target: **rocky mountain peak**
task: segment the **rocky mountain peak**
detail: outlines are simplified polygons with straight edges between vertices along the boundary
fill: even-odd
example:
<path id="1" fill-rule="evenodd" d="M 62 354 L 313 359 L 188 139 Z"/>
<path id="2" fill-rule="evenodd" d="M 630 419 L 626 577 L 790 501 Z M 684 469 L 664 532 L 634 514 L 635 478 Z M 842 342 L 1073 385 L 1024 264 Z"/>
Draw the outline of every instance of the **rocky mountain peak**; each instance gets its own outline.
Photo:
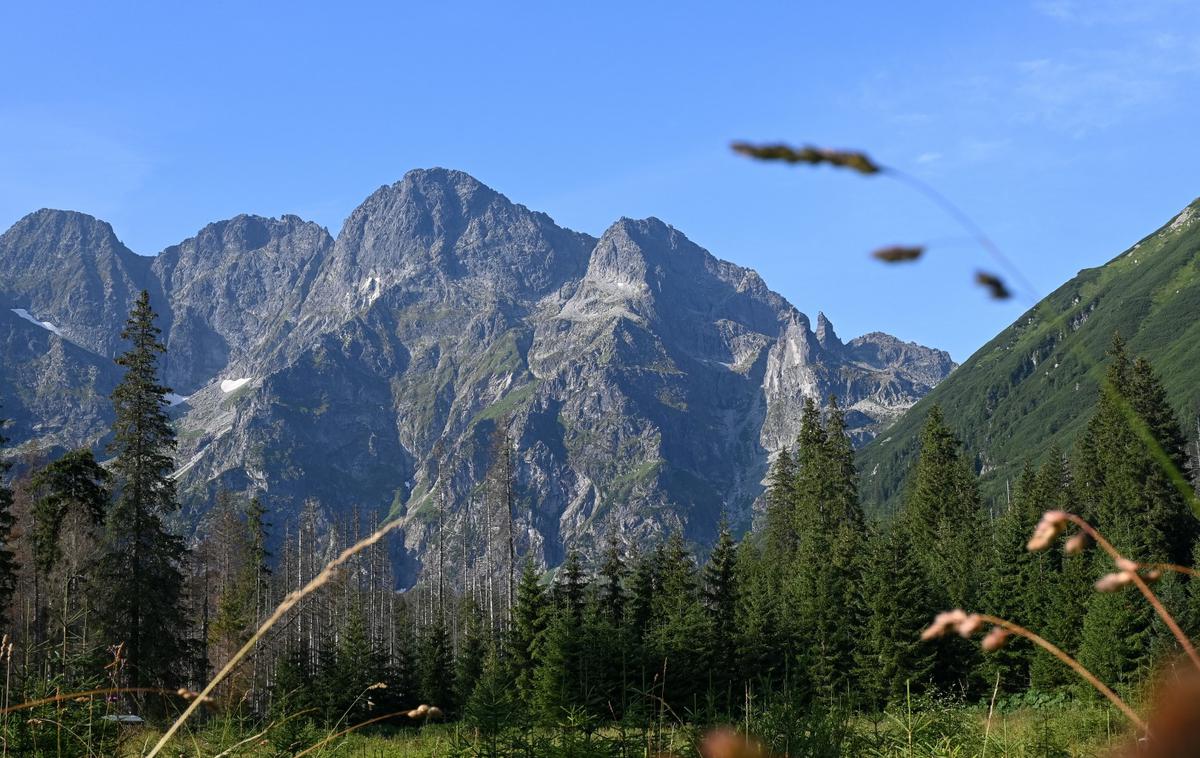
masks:
<path id="1" fill-rule="evenodd" d="M 0 278 L 0 368 L 0 401 L 20 421 L 17 442 L 39 447 L 90 443 L 105 435 L 120 329 L 137 289 L 149 288 L 169 349 L 163 364 L 166 383 L 175 388 L 180 441 L 177 482 L 188 513 L 201 514 L 218 490 L 255 491 L 271 504 L 276 528 L 293 521 L 306 500 L 315 500 L 330 524 L 352 510 L 404 516 L 412 568 L 430 543 L 431 497 L 445 503 L 446 529 L 479 529 L 468 511 L 492 461 L 493 431 L 504 423 L 516 445 L 514 486 L 521 504 L 518 550 L 550 565 L 561 559 L 564 543 L 590 550 L 614 526 L 631 540 L 648 542 L 673 529 L 702 544 L 712 539 L 722 512 L 744 527 L 760 497 L 769 454 L 794 441 L 804 398 L 842 398 L 856 442 L 867 439 L 949 371 L 916 346 L 867 340 L 843 347 L 823 313 L 814 325 L 751 270 L 719 259 L 658 218 L 617 220 L 599 239 L 563 228 L 459 171 L 423 168 L 373 193 L 351 212 L 337 237 L 298 217 L 239 216 L 211 224 L 151 260 L 129 253 L 101 221 L 35 214 L 0 238 L 0 266 L 21 276 Z M 17 265 L 32 252 L 104 263 L 71 267 Z"/>
<path id="2" fill-rule="evenodd" d="M 82 256 L 94 260 L 113 255 L 126 256 L 134 255 L 118 239 L 110 224 L 85 213 L 45 208 L 24 216 L 0 237 L 0 266 L 13 267 L 20 265 L 52 265 Z"/>
<path id="3" fill-rule="evenodd" d="M 843 346 L 835 332 L 832 324 L 823 312 L 818 311 L 817 324 L 815 334 L 817 340 L 821 347 L 827 350 L 835 350 Z"/>
<path id="4" fill-rule="evenodd" d="M 109 326 L 116 318 L 121 324 L 138 291 L 146 287 L 154 297 L 159 292 L 149 269 L 150 259 L 136 255 L 120 242 L 110 225 L 89 215 L 73 211 L 42 209 L 23 218 L 0 237 L 0 302 L 6 302 L 8 308 L 20 308 L 31 314 L 36 322 L 55 324 L 60 334 L 80 346 L 105 356 L 114 356 L 120 347 L 119 328 L 114 331 Z"/>

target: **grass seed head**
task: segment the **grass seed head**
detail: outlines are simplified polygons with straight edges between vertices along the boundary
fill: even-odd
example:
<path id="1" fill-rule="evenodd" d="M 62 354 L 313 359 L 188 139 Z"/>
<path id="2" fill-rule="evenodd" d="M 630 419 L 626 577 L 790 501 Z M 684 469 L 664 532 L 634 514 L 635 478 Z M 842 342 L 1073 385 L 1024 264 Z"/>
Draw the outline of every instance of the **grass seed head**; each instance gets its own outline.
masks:
<path id="1" fill-rule="evenodd" d="M 961 609 L 955 609 L 950 611 L 945 611 L 938 614 L 930 625 L 921 633 L 921 639 L 926 641 L 941 637 L 953 629 L 957 629 L 967 618 L 967 614 Z"/>
<path id="2" fill-rule="evenodd" d="M 1001 648 L 1007 643 L 1011 636 L 1010 632 L 1000 626 L 995 626 L 985 636 L 981 642 L 982 649 L 987 652 L 993 652 Z"/>
<path id="3" fill-rule="evenodd" d="M 1095 584 L 1095 588 L 1098 592 L 1107 593 L 1115 592 L 1129 585 L 1133 580 L 1133 573 L 1129 571 L 1120 571 L 1108 574 L 1099 579 Z"/>
<path id="4" fill-rule="evenodd" d="M 983 622 L 981 618 L 976 614 L 969 614 L 956 625 L 957 632 L 964 638 L 968 638 L 972 636 L 982 628 Z"/>
<path id="5" fill-rule="evenodd" d="M 1053 510 L 1045 512 L 1036 527 L 1033 535 L 1027 544 L 1027 550 L 1034 552 L 1047 549 L 1058 536 L 1066 527 L 1068 522 L 1066 517 L 1066 513 L 1060 510 Z"/>
<path id="6" fill-rule="evenodd" d="M 914 261 L 920 258 L 924 252 L 925 248 L 921 246 L 914 246 L 892 245 L 875 250 L 871 255 L 875 258 L 886 263 L 897 263 Z"/>
<path id="7" fill-rule="evenodd" d="M 798 148 L 782 143 L 757 145 L 744 142 L 735 142 L 730 147 L 737 153 L 760 160 L 769 161 L 780 161 L 792 164 L 802 163 L 812 165 L 828 164 L 837 167 L 846 168 L 865 175 L 879 174 L 883 169 L 863 152 L 814 147 L 808 145 Z"/>
<path id="8" fill-rule="evenodd" d="M 1064 548 L 1064 553 L 1068 555 L 1073 555 L 1080 554 L 1090 546 L 1091 540 L 1087 533 L 1079 532 L 1067 539 Z"/>

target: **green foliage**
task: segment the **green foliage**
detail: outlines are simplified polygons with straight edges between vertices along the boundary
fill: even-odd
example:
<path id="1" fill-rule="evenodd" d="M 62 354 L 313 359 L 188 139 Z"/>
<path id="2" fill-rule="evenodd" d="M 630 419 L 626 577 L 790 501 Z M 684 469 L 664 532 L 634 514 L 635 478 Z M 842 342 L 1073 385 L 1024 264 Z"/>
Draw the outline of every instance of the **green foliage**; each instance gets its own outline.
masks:
<path id="1" fill-rule="evenodd" d="M 967 449 L 986 454 L 988 466 L 980 481 L 985 496 L 1002 499 L 1006 482 L 1016 479 L 1025 460 L 1041 462 L 1053 446 L 1069 451 L 1084 432 L 1098 388 L 1104 383 L 1104 356 L 1112 334 L 1119 332 L 1127 338 L 1129 351 L 1145 356 L 1159 372 L 1165 402 L 1175 417 L 1194 410 L 1200 351 L 1200 283 L 1194 254 L 1200 241 L 1200 224 L 1164 227 L 1101 267 L 1085 270 L 1063 285 L 977 351 L 888 430 L 859 453 L 867 510 L 879 515 L 894 511 L 904 498 L 918 450 L 921 426 L 930 408 L 938 405 L 955 424 Z"/>
<path id="2" fill-rule="evenodd" d="M 526 562 L 523 567 L 516 593 L 516 604 L 512 612 L 512 628 L 505 645 L 507 663 L 513 676 L 517 691 L 525 704 L 531 704 L 533 699 L 533 680 L 536 663 L 536 654 L 546 622 L 545 615 L 548 604 L 537 572 L 532 562 Z"/>
<path id="3" fill-rule="evenodd" d="M 861 581 L 857 588 L 860 604 L 864 611 L 864 621 L 858 636 L 859 643 L 855 651 L 855 679 L 865 707 L 872 709 L 899 702 L 908 695 L 913 685 L 919 693 L 932 683 L 937 656 L 937 648 L 919 639 L 920 632 L 939 609 L 923 564 L 914 554 L 911 542 L 902 525 L 896 525 L 869 538 Z"/>
<path id="4" fill-rule="evenodd" d="M 108 484 L 111 478 L 107 470 L 98 464 L 90 450 L 82 449 L 69 452 L 59 459 L 48 464 L 34 475 L 30 485 L 38 496 L 32 507 L 33 520 L 32 549 L 35 567 L 44 575 L 51 571 L 61 556 L 59 540 L 63 520 L 71 513 L 78 513 L 86 523 L 96 527 L 103 525 L 110 498 Z"/>
<path id="5" fill-rule="evenodd" d="M 452 707 L 454 690 L 454 675 L 452 655 L 447 631 L 443 622 L 439 619 L 425 627 L 419 639 L 417 658 L 418 689 L 422 703 L 437 706 L 444 709 Z"/>

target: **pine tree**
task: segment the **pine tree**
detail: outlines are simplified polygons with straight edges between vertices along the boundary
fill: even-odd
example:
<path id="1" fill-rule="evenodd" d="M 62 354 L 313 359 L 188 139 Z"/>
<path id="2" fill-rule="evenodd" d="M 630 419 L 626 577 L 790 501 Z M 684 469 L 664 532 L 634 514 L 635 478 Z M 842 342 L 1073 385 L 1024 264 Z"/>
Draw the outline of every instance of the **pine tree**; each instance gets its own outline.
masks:
<path id="1" fill-rule="evenodd" d="M 709 664 L 709 687 L 714 693 L 723 712 L 728 713 L 740 694 L 737 688 L 738 659 L 737 650 L 737 613 L 740 599 L 737 583 L 737 552 L 727 520 L 721 519 L 717 542 L 704 569 L 703 593 L 706 611 L 707 629 L 705 650 Z"/>
<path id="2" fill-rule="evenodd" d="M 778 562 L 789 560 L 795 551 L 795 527 L 796 473 L 792 454 L 787 447 L 783 447 L 777 454 L 770 471 L 766 497 L 767 505 L 765 526 L 767 550 Z"/>
<path id="3" fill-rule="evenodd" d="M 700 694 L 707 683 L 705 654 L 702 646 L 696 643 L 704 637 L 706 623 L 698 585 L 696 566 L 679 533 L 675 531 L 668 539 L 663 549 L 655 552 L 659 585 L 655 591 L 653 620 L 649 638 L 654 673 L 658 675 L 663 699 L 675 708 L 695 708 Z"/>
<path id="4" fill-rule="evenodd" d="M 173 682 L 180 667 L 188 660 L 184 632 L 187 625 L 182 603 L 183 579 L 180 563 L 186 552 L 182 538 L 168 531 L 163 519 L 178 509 L 172 472 L 176 436 L 165 410 L 170 389 L 158 384 L 158 356 L 165 352 L 147 291 L 142 292 L 121 335 L 132 345 L 116 362 L 127 370 L 112 396 L 115 418 L 110 450 L 115 456 L 112 466 L 117 498 L 107 517 L 105 544 L 97 590 L 109 640 L 124 643 L 131 686 Z"/>
<path id="5" fill-rule="evenodd" d="M 453 701 L 454 685 L 454 674 L 448 635 L 445 625 L 439 618 L 422 630 L 418 646 L 417 665 L 419 691 L 423 702 L 444 709 L 450 707 Z"/>
<path id="6" fill-rule="evenodd" d="M 12 546 L 12 533 L 15 522 L 12 512 L 13 496 L 5 481 L 5 477 L 9 469 L 9 463 L 0 456 L 0 626 L 6 626 L 9 621 L 9 611 L 16 588 L 18 571 L 16 559 Z M 0 454 L 8 440 L 2 432 L 8 420 L 0 417 Z"/>
<path id="7" fill-rule="evenodd" d="M 533 692 L 533 676 L 536 664 L 536 654 L 546 622 L 547 601 L 536 569 L 531 561 L 527 561 L 522 570 L 516 594 L 516 604 L 512 613 L 512 626 L 506 642 L 507 662 L 511 669 L 518 692 L 525 703 L 531 703 Z"/>
<path id="8" fill-rule="evenodd" d="M 1186 493 L 1173 483 L 1171 471 L 1179 472 L 1183 464 L 1183 435 L 1166 402 L 1165 393 L 1148 363 L 1142 360 L 1131 363 L 1121 336 L 1115 334 L 1109 352 L 1110 361 L 1095 411 L 1078 446 L 1076 480 L 1084 514 L 1126 557 L 1145 562 L 1180 562 L 1190 559 L 1198 525 L 1188 506 Z M 1131 685 L 1154 664 L 1156 630 L 1151 609 L 1134 593 L 1096 594 L 1089 598 L 1079 652 L 1080 661 L 1105 681 Z M 1094 576 L 1111 570 L 1111 563 L 1098 551 L 1093 551 L 1092 568 Z"/>
<path id="9" fill-rule="evenodd" d="M 73 514 L 79 515 L 86 524 L 98 528 L 103 524 L 110 500 L 108 485 L 110 478 L 109 472 L 97 463 L 91 451 L 83 449 L 70 452 L 39 470 L 32 479 L 31 486 L 38 495 L 32 509 L 34 523 L 32 539 L 33 554 L 35 566 L 42 575 L 48 575 L 62 556 L 59 539 L 64 519 Z"/>
<path id="10" fill-rule="evenodd" d="M 482 622 L 482 611 L 472 604 L 466 606 L 459 645 L 454 661 L 454 702 L 452 706 L 458 714 L 464 713 L 469 700 L 483 674 L 484 665 L 489 653 L 489 644 Z"/>
<path id="11" fill-rule="evenodd" d="M 1039 562 L 1045 553 L 1030 553 L 1025 546 L 1042 513 L 1035 504 L 1036 474 L 1032 464 L 1027 463 L 1017 484 L 1012 502 L 993 524 L 986 589 L 981 599 L 983 609 L 987 612 L 1029 626 L 1041 620 L 1037 613 L 1039 605 L 1035 599 L 1039 583 L 1050 580 L 1038 573 Z M 1006 691 L 1025 690 L 1029 685 L 1032 650 L 1027 646 L 1005 646 L 986 658 L 986 668 L 989 680 L 998 672 L 1000 676 L 1000 686 Z"/>
<path id="12" fill-rule="evenodd" d="M 68 631 L 75 625 L 86 632 L 86 624 L 74 622 L 87 618 L 89 592 L 70 592 L 81 581 L 90 577 L 98 529 L 103 523 L 110 500 L 108 472 L 98 464 L 90 450 L 75 450 L 35 472 L 29 484 L 34 500 L 30 508 L 32 523 L 31 547 L 33 570 L 33 613 L 32 640 L 35 645 L 45 639 L 50 622 L 48 617 L 57 601 L 61 625 L 61 664 L 66 665 Z M 63 543 L 70 545 L 64 560 Z"/>
<path id="13" fill-rule="evenodd" d="M 624 618 L 626 599 L 624 584 L 627 572 L 620 550 L 616 533 L 614 530 L 609 537 L 600 571 L 602 582 L 599 590 L 600 600 L 606 618 L 616 627 L 620 627 Z"/>
<path id="14" fill-rule="evenodd" d="M 737 551 L 737 585 L 740 591 L 737 619 L 737 655 L 743 679 L 754 686 L 769 689 L 771 682 L 782 680 L 787 670 L 786 654 L 794 648 L 784 633 L 781 618 L 782 610 L 778 579 L 774 564 L 761 553 L 751 540 L 743 540 Z"/>
<path id="15" fill-rule="evenodd" d="M 920 450 L 913 477 L 913 484 L 902 513 L 907 533 L 913 541 L 914 550 L 934 585 L 942 591 L 946 606 L 975 607 L 981 585 L 980 545 L 986 533 L 976 478 L 968 460 L 961 451 L 958 439 L 947 426 L 939 406 L 934 406 L 930 411 L 920 437 Z"/>
<path id="16" fill-rule="evenodd" d="M 855 677 L 870 704 L 878 707 L 903 699 L 909 690 L 918 693 L 928 688 L 932 681 L 938 652 L 937 647 L 920 641 L 919 634 L 939 607 L 923 565 L 914 552 L 911 539 L 904 532 L 902 524 L 897 524 L 869 540 L 863 576 L 859 589 L 862 605 L 866 612 L 857 649 Z"/>
<path id="17" fill-rule="evenodd" d="M 1028 619 L 1037 620 L 1038 632 L 1068 652 L 1078 650 L 1087 601 L 1093 593 L 1092 555 L 1084 554 L 1065 556 L 1058 550 L 1047 550 L 1032 556 L 1033 574 L 1026 596 Z M 1080 500 L 1075 491 L 1068 462 L 1058 447 L 1053 447 L 1037 474 L 1030 498 L 1032 510 L 1038 516 L 1048 510 L 1070 510 Z M 1033 650 L 1029 665 L 1030 686 L 1037 690 L 1048 690 L 1078 684 L 1073 674 L 1051 655 L 1038 648 Z"/>

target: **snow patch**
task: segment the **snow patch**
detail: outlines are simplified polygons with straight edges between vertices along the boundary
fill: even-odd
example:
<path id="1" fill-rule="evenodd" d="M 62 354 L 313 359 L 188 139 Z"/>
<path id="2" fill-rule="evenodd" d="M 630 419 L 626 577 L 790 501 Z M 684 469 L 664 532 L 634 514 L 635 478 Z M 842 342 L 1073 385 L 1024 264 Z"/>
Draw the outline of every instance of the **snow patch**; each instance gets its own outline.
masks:
<path id="1" fill-rule="evenodd" d="M 168 400 L 169 407 L 173 407 L 183 403 L 189 400 L 189 396 L 183 396 L 176 393 L 169 393 L 164 396 Z"/>
<path id="2" fill-rule="evenodd" d="M 21 308 L 10 309 L 15 315 L 53 333 L 58 336 L 62 337 L 64 336 L 59 328 L 50 322 L 44 322 L 37 319 L 25 309 Z"/>
<path id="3" fill-rule="evenodd" d="M 222 380 L 220 384 L 220 388 L 222 392 L 227 394 L 235 391 L 251 381 L 251 378 L 247 377 L 243 378 Z"/>

